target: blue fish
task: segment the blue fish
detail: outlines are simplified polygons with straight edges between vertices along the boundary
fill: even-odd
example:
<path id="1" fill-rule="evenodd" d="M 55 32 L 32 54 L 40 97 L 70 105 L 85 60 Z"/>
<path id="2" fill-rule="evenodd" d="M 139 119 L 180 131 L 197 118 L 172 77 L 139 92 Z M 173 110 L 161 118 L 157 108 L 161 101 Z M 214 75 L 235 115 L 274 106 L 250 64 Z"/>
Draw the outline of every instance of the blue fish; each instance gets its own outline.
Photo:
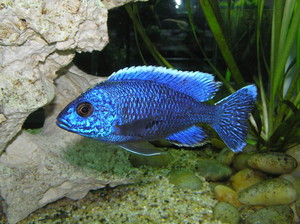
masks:
<path id="1" fill-rule="evenodd" d="M 208 124 L 214 129 L 230 149 L 236 152 L 241 151 L 246 144 L 246 140 L 248 128 L 248 119 L 255 102 L 257 94 L 257 89 L 255 85 L 248 85 L 213 105 L 204 102 L 212 99 L 222 83 L 214 81 L 214 77 L 209 73 L 182 71 L 152 66 L 127 67 L 112 74 L 107 81 L 102 82 L 89 89 L 63 109 L 57 118 L 57 126 L 72 132 L 104 142 L 116 144 L 131 152 L 146 156 L 150 156 L 163 153 L 150 144 L 146 145 L 142 142 L 165 139 L 177 145 L 191 147 L 203 144 L 209 138 L 205 128 L 201 127 L 201 124 Z"/>

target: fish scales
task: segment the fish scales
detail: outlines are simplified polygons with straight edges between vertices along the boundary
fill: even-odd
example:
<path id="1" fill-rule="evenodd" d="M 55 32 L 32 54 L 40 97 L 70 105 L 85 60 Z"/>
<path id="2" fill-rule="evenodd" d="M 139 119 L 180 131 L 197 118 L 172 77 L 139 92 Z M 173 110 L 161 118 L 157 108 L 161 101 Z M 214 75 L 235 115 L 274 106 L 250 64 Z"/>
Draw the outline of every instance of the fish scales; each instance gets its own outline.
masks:
<path id="1" fill-rule="evenodd" d="M 115 92 L 116 96 L 114 100 L 116 115 L 119 119 L 116 125 L 121 126 L 125 124 L 132 124 L 126 127 L 128 130 L 127 135 L 132 134 L 132 140 L 138 140 L 142 138 L 149 140 L 160 138 L 163 138 L 183 128 L 188 127 L 195 123 L 213 121 L 214 117 L 213 113 L 207 113 L 215 109 L 212 107 L 208 108 L 209 106 L 197 102 L 192 98 L 184 94 L 161 85 L 149 81 L 142 83 L 132 81 L 130 82 L 114 83 L 109 91 Z M 157 121 L 153 126 L 145 129 L 146 132 L 142 136 L 137 127 L 134 126 L 136 120 L 142 120 L 148 122 L 147 118 L 151 118 L 151 122 Z M 132 132 L 131 129 L 135 129 Z"/>

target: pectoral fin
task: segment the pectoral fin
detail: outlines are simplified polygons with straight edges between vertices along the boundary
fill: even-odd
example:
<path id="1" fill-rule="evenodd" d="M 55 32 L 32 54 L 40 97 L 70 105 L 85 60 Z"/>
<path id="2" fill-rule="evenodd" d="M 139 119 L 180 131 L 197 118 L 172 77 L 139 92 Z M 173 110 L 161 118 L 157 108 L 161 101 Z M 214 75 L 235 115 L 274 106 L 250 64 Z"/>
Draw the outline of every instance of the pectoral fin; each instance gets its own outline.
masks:
<path id="1" fill-rule="evenodd" d="M 154 118 L 148 118 L 132 121 L 134 122 L 127 123 L 120 125 L 116 125 L 115 129 L 117 134 L 127 136 L 132 136 L 145 137 L 149 131 L 149 129 L 155 128 L 159 123 L 163 122 L 163 121 L 156 117 Z"/>
<path id="2" fill-rule="evenodd" d="M 134 153 L 140 155 L 147 156 L 151 156 L 163 154 L 166 154 L 166 152 L 161 151 L 157 149 L 151 144 L 148 142 L 130 142 L 128 143 L 124 143 L 119 145 L 119 146 L 128 151 L 132 153 Z"/>

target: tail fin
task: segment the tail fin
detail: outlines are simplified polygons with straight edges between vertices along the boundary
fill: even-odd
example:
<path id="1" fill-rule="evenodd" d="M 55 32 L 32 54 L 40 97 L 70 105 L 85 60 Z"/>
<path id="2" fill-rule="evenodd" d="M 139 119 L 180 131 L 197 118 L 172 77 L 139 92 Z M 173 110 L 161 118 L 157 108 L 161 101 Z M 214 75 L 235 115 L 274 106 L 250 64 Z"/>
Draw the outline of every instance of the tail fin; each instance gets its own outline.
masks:
<path id="1" fill-rule="evenodd" d="M 220 107 L 220 117 L 216 123 L 212 125 L 213 127 L 219 135 L 229 148 L 235 152 L 241 151 L 246 144 L 246 141 L 248 129 L 248 120 L 250 113 L 253 108 L 256 99 L 257 93 L 257 89 L 255 85 L 248 85 L 229 96 L 215 104 Z"/>

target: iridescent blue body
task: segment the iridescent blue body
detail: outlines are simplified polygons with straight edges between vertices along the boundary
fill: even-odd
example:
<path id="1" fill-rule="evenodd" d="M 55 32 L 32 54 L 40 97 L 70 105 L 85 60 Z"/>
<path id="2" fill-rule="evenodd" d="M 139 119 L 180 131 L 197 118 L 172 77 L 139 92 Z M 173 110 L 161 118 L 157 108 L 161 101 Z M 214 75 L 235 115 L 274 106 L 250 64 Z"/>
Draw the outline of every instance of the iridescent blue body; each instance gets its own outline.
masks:
<path id="1" fill-rule="evenodd" d="M 57 119 L 58 126 L 72 132 L 105 142 L 117 144 L 129 151 L 144 155 L 154 155 L 160 153 L 154 149 L 139 145 L 139 142 L 161 139 L 165 139 L 178 145 L 187 146 L 193 146 L 201 144 L 207 139 L 207 135 L 201 125 L 203 123 L 211 125 L 230 148 L 234 151 L 240 151 L 244 147 L 247 133 L 247 121 L 256 97 L 256 87 L 252 85 L 245 87 L 214 105 L 203 103 L 212 98 L 220 86 L 220 82 L 215 82 L 212 75 L 199 72 L 185 72 L 158 67 L 148 66 L 126 68 L 115 73 L 105 81 L 88 90 L 67 106 L 59 115 Z"/>

